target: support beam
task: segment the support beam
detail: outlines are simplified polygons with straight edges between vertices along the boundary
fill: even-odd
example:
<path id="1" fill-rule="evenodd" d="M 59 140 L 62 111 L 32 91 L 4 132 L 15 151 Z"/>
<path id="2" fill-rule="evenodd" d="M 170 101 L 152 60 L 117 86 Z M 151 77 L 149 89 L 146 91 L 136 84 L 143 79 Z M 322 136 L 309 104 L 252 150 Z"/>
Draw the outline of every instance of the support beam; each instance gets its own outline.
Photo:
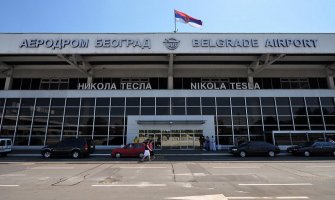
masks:
<path id="1" fill-rule="evenodd" d="M 90 76 L 90 74 L 84 69 L 79 65 L 78 65 L 76 61 L 72 59 L 70 59 L 70 57 L 60 54 L 58 54 L 57 57 L 62 60 L 66 61 L 68 63 L 72 66 L 78 69 L 79 71 L 87 76 Z"/>
<path id="2" fill-rule="evenodd" d="M 172 90 L 174 86 L 173 85 L 173 79 L 174 77 L 173 68 L 174 54 L 169 54 L 169 59 L 168 74 L 168 89 L 171 89 Z"/>
<path id="3" fill-rule="evenodd" d="M 271 65 L 275 62 L 279 60 L 285 56 L 285 54 L 281 54 L 274 56 L 269 55 L 271 54 L 265 54 L 261 56 L 255 61 L 250 65 L 249 66 L 249 67 L 252 72 L 250 75 L 254 76 L 262 71 Z"/>
<path id="4" fill-rule="evenodd" d="M 325 67 L 327 79 L 328 88 L 331 89 L 335 89 L 334 76 L 335 78 L 335 63 L 334 63 L 330 65 L 328 65 Z"/>

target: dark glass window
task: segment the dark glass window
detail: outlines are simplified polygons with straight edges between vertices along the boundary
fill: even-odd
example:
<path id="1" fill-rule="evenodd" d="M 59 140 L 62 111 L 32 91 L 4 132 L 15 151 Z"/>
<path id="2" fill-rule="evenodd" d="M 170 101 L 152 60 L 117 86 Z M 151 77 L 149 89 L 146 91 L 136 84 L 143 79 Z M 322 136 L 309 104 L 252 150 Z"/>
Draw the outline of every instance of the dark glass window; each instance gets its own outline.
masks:
<path id="1" fill-rule="evenodd" d="M 51 106 L 64 106 L 65 104 L 65 99 L 63 98 L 53 98 L 51 102 Z"/>
<path id="2" fill-rule="evenodd" d="M 218 123 L 217 121 L 218 125 L 231 125 L 232 123 L 231 117 L 226 117 L 218 116 L 217 119 Z"/>
<path id="3" fill-rule="evenodd" d="M 247 107 L 248 116 L 249 115 L 261 115 L 261 111 L 260 107 Z"/>
<path id="4" fill-rule="evenodd" d="M 277 106 L 290 106 L 289 99 L 290 98 L 284 97 L 277 97 L 276 100 Z"/>
<path id="5" fill-rule="evenodd" d="M 113 126 L 122 125 L 124 124 L 124 117 L 111 117 L 110 120 L 110 125 L 115 125 Z"/>
<path id="6" fill-rule="evenodd" d="M 93 125 L 94 118 L 92 117 L 80 117 L 80 119 L 79 124 L 82 125 Z M 70 118 L 68 116 L 68 119 L 72 119 L 74 120 L 70 123 L 73 123 L 72 125 L 76 125 L 77 124 L 76 120 L 77 122 L 77 118 L 76 117 Z M 70 125 L 72 124 L 68 124 Z"/>
<path id="7" fill-rule="evenodd" d="M 219 97 L 215 99 L 217 100 L 217 106 L 230 106 L 230 98 L 226 97 Z"/>
<path id="8" fill-rule="evenodd" d="M 21 107 L 20 112 L 20 116 L 32 116 L 33 114 L 33 112 L 34 108 L 32 107 Z"/>
<path id="9" fill-rule="evenodd" d="M 274 102 L 274 98 L 270 97 L 263 97 L 261 98 L 262 106 L 274 106 L 275 105 Z"/>
<path id="10" fill-rule="evenodd" d="M 276 117 L 272 116 L 265 116 L 264 115 L 263 120 L 264 125 L 272 125 L 277 124 L 277 120 Z"/>
<path id="11" fill-rule="evenodd" d="M 263 116 L 264 115 L 276 115 L 276 112 L 275 107 L 262 107 Z"/>
<path id="12" fill-rule="evenodd" d="M 166 98 L 164 97 L 162 98 L 156 98 L 156 102 L 157 106 L 170 106 L 170 98 Z"/>
<path id="13" fill-rule="evenodd" d="M 20 103 L 20 99 L 18 98 L 7 98 L 6 105 L 6 107 L 19 107 Z"/>
<path id="14" fill-rule="evenodd" d="M 26 106 L 34 106 L 35 102 L 35 99 L 33 98 L 23 98 L 21 101 L 21 107 Z"/>
<path id="15" fill-rule="evenodd" d="M 100 116 L 104 116 L 109 115 L 109 107 L 96 107 L 95 115 Z"/>
<path id="16" fill-rule="evenodd" d="M 237 135 L 247 135 L 248 134 L 248 130 L 246 126 L 234 126 L 234 134 Z"/>
<path id="17" fill-rule="evenodd" d="M 139 115 L 139 107 L 127 107 L 126 110 L 126 115 Z"/>
<path id="18" fill-rule="evenodd" d="M 111 109 L 110 114 L 113 115 L 124 115 L 124 107 L 111 107 Z"/>
<path id="19" fill-rule="evenodd" d="M 185 115 L 185 107 L 172 107 L 172 115 Z"/>
<path id="20" fill-rule="evenodd" d="M 306 100 L 306 105 L 315 106 L 319 106 L 320 104 L 319 103 L 319 99 L 316 97 L 307 97 Z"/>
<path id="21" fill-rule="evenodd" d="M 173 83 L 174 81 L 174 89 L 183 89 L 182 84 L 182 80 L 184 79 L 180 78 L 174 78 Z"/>
<path id="22" fill-rule="evenodd" d="M 302 97 L 291 97 L 291 102 L 292 106 L 304 106 L 305 105 L 304 100 Z"/>
<path id="23" fill-rule="evenodd" d="M 65 114 L 65 115 L 70 116 L 78 116 L 79 114 L 79 107 L 66 107 Z"/>
<path id="24" fill-rule="evenodd" d="M 215 106 L 215 98 L 213 97 L 203 97 L 201 98 L 202 104 L 202 106 Z"/>
<path id="25" fill-rule="evenodd" d="M 248 121 L 249 125 L 262 125 L 262 117 L 260 116 L 248 116 Z"/>
<path id="26" fill-rule="evenodd" d="M 334 98 L 332 97 L 321 97 L 320 100 L 321 98 L 321 102 L 322 106 L 330 105 L 334 106 Z"/>
<path id="27" fill-rule="evenodd" d="M 309 120 L 310 124 L 323 124 L 323 121 L 322 116 L 309 116 Z"/>
<path id="28" fill-rule="evenodd" d="M 64 107 L 51 107 L 50 110 L 50 116 L 62 116 L 64 112 Z"/>
<path id="29" fill-rule="evenodd" d="M 88 116 L 93 116 L 94 114 L 94 107 L 81 107 L 80 115 L 83 116 L 83 115 Z"/>
<path id="30" fill-rule="evenodd" d="M 185 106 L 185 98 L 181 97 L 177 97 L 175 98 L 171 98 L 171 102 L 172 106 Z"/>
<path id="31" fill-rule="evenodd" d="M 79 106 L 80 104 L 80 99 L 78 98 L 68 98 L 66 101 L 66 105 L 69 106 Z"/>
<path id="32" fill-rule="evenodd" d="M 259 135 L 263 134 L 263 127 L 261 126 L 249 126 L 249 134 L 252 135 Z"/>
<path id="33" fill-rule="evenodd" d="M 188 106 L 200 106 L 200 98 L 194 97 L 188 97 L 187 99 L 186 97 L 187 105 Z"/>
<path id="34" fill-rule="evenodd" d="M 95 104 L 95 99 L 93 98 L 82 98 L 81 101 L 81 106 L 94 106 Z"/>
<path id="35" fill-rule="evenodd" d="M 308 114 L 311 115 L 321 115 L 321 108 L 319 107 L 308 107 L 307 110 L 308 110 Z"/>
<path id="36" fill-rule="evenodd" d="M 142 107 L 141 110 L 141 115 L 155 115 L 155 107 Z"/>
<path id="37" fill-rule="evenodd" d="M 292 107 L 292 111 L 294 115 L 306 115 L 306 111 L 305 107 Z"/>
<path id="38" fill-rule="evenodd" d="M 38 98 L 36 101 L 36 106 L 49 106 L 50 103 L 50 99 L 48 98 Z"/>
<path id="39" fill-rule="evenodd" d="M 291 116 L 278 116 L 280 126 L 281 125 L 292 125 L 293 124 Z"/>
<path id="40" fill-rule="evenodd" d="M 97 98 L 96 101 L 96 106 L 109 106 L 110 104 L 110 98 Z"/>
<path id="41" fill-rule="evenodd" d="M 279 115 L 291 115 L 291 111 L 290 107 L 277 107 L 278 116 Z"/>
<path id="42" fill-rule="evenodd" d="M 170 107 L 156 107 L 156 115 L 170 115 Z"/>
<path id="43" fill-rule="evenodd" d="M 126 98 L 126 105 L 129 106 L 140 106 L 140 98 L 134 98 L 130 97 L 132 98 Z"/>
<path id="44" fill-rule="evenodd" d="M 307 116 L 295 116 L 294 119 L 294 123 L 297 125 L 301 125 L 308 124 Z"/>
<path id="45" fill-rule="evenodd" d="M 125 99 L 123 98 L 111 98 L 111 106 L 124 106 L 125 104 Z"/>
<path id="46" fill-rule="evenodd" d="M 202 107 L 202 115 L 216 115 L 215 111 L 215 107 Z"/>
<path id="47" fill-rule="evenodd" d="M 108 117 L 96 117 L 95 120 L 95 125 L 108 125 Z M 96 130 L 96 132 L 98 135 L 102 135 L 102 133 L 101 133 Z"/>
<path id="48" fill-rule="evenodd" d="M 141 106 L 155 106 L 155 98 L 141 98 Z"/>
<path id="49" fill-rule="evenodd" d="M 247 125 L 247 120 L 246 116 L 233 116 L 233 124 L 236 125 Z"/>
<path id="50" fill-rule="evenodd" d="M 200 107 L 187 107 L 187 115 L 200 115 L 201 114 Z"/>
<path id="51" fill-rule="evenodd" d="M 240 97 L 233 97 L 231 98 L 232 106 L 244 106 L 245 105 L 245 101 L 244 98 Z"/>
<path id="52" fill-rule="evenodd" d="M 231 108 L 229 107 L 217 107 L 217 115 L 231 115 Z"/>
<path id="53" fill-rule="evenodd" d="M 255 97 L 248 97 L 247 99 L 246 97 L 247 106 L 259 106 L 260 104 L 259 98 Z"/>
<path id="54" fill-rule="evenodd" d="M 235 115 L 246 115 L 246 112 L 245 107 L 232 107 L 232 114 Z"/>
<path id="55" fill-rule="evenodd" d="M 335 115 L 335 107 L 324 107 L 322 108 L 323 112 L 323 115 Z"/>

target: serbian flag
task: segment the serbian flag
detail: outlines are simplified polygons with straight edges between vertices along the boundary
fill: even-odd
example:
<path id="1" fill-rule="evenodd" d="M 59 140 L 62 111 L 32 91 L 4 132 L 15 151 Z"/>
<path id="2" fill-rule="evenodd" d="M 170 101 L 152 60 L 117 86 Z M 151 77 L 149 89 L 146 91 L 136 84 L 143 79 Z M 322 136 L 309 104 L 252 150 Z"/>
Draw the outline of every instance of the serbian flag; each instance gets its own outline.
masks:
<path id="1" fill-rule="evenodd" d="M 192 26 L 197 28 L 201 28 L 202 26 L 202 21 L 194 18 L 182 12 L 175 10 L 174 9 L 175 15 L 175 17 L 176 21 L 177 21 L 188 24 Z"/>

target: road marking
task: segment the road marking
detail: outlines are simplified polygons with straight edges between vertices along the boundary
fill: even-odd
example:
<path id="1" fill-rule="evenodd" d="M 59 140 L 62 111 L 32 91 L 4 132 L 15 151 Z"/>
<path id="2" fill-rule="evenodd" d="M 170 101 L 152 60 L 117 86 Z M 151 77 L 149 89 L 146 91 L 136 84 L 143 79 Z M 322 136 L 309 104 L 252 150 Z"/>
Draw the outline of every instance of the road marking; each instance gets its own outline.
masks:
<path id="1" fill-rule="evenodd" d="M 249 166 L 251 167 L 236 167 L 230 166 L 232 167 L 214 167 L 212 168 L 219 169 L 250 169 L 261 168 L 256 166 L 255 167 Z"/>
<path id="2" fill-rule="evenodd" d="M 208 195 L 194 196 L 190 196 L 174 197 L 168 197 L 164 199 L 184 200 L 227 200 L 229 199 L 222 194 L 215 194 L 213 195 Z"/>
<path id="3" fill-rule="evenodd" d="M 175 174 L 173 175 L 180 176 L 206 176 L 206 174 L 202 173 L 185 173 L 183 174 Z"/>
<path id="4" fill-rule="evenodd" d="M 317 166 L 304 166 L 307 168 L 335 168 L 335 166 L 319 166 L 315 165 Z"/>
<path id="5" fill-rule="evenodd" d="M 156 167 L 146 166 L 148 167 L 144 166 L 140 166 L 142 167 L 119 167 L 117 168 L 126 169 L 164 169 L 168 167 Z M 111 167 L 114 168 L 116 167 Z"/>
<path id="6" fill-rule="evenodd" d="M 236 199 L 240 200 L 245 199 L 249 200 L 249 199 L 253 200 L 251 199 L 309 199 L 309 197 L 305 196 L 292 196 L 290 197 L 225 197 L 228 199 Z"/>
<path id="7" fill-rule="evenodd" d="M 0 175 L 0 177 L 18 177 L 27 176 L 24 174 L 2 174 L 4 175 Z"/>
<path id="8" fill-rule="evenodd" d="M 310 186 L 314 184 L 308 183 L 287 183 L 285 184 L 275 183 L 273 184 L 237 184 L 240 186 Z"/>
<path id="9" fill-rule="evenodd" d="M 0 187 L 18 187 L 20 185 L 0 185 Z"/>
<path id="10" fill-rule="evenodd" d="M 139 184 L 123 184 L 115 185 L 117 184 L 113 185 L 90 185 L 93 187 L 164 187 L 167 185 L 165 184 L 154 184 L 146 183 L 143 183 Z"/>
<path id="11" fill-rule="evenodd" d="M 47 170 L 51 169 L 49 170 L 63 169 L 61 170 L 66 169 L 74 169 L 74 167 L 35 167 L 30 169 L 39 169 L 37 170 L 45 169 L 49 169 Z"/>

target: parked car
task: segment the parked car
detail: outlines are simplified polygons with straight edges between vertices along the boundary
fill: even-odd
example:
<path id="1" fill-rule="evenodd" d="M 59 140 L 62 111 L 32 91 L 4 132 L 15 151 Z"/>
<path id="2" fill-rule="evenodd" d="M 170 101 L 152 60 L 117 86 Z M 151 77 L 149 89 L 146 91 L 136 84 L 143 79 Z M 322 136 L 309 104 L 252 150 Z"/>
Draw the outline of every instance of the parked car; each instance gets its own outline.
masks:
<path id="1" fill-rule="evenodd" d="M 279 147 L 263 141 L 251 141 L 242 144 L 238 146 L 231 147 L 229 150 L 229 152 L 235 155 L 239 155 L 240 157 L 244 157 L 254 155 L 267 155 L 271 157 L 273 157 L 277 155 L 280 151 Z"/>
<path id="2" fill-rule="evenodd" d="M 121 148 L 116 148 L 112 150 L 111 155 L 113 157 L 119 158 L 122 157 L 138 157 L 142 158 L 144 154 L 145 147 L 144 143 L 130 143 Z"/>
<path id="3" fill-rule="evenodd" d="M 289 153 L 296 153 L 298 149 L 303 147 L 307 147 L 314 143 L 315 142 L 306 142 L 300 145 L 294 145 L 290 147 L 288 147 L 286 151 Z"/>
<path id="4" fill-rule="evenodd" d="M 316 155 L 329 155 L 335 156 L 335 143 L 331 142 L 309 142 L 311 143 L 306 143 L 302 146 L 296 147 L 294 151 L 292 151 L 293 154 L 298 155 L 303 155 L 307 157 L 309 156 Z"/>
<path id="5" fill-rule="evenodd" d="M 93 140 L 82 138 L 68 138 L 61 141 L 54 145 L 46 146 L 42 148 L 41 153 L 44 158 L 49 158 L 53 156 L 71 156 L 71 157 L 76 159 L 80 157 L 87 157 L 92 153 L 95 151 L 95 145 Z"/>
<path id="6" fill-rule="evenodd" d="M 1 156 L 5 156 L 12 151 L 12 143 L 11 139 L 7 138 L 0 138 L 0 154 Z"/>

